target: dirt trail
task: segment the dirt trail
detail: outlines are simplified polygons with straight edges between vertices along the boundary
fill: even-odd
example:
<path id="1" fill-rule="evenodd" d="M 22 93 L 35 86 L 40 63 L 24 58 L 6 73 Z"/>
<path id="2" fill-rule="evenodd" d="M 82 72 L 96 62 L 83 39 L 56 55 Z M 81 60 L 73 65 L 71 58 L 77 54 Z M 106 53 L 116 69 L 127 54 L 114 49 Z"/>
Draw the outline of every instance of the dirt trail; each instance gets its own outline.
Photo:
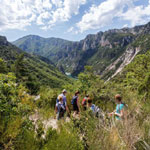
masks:
<path id="1" fill-rule="evenodd" d="M 57 129 L 58 128 L 57 121 L 56 119 L 52 118 L 52 117 L 46 120 L 43 120 L 43 119 L 39 113 L 37 112 L 39 111 L 35 111 L 35 113 L 33 115 L 29 116 L 29 118 L 32 122 L 33 120 L 33 125 L 34 123 L 37 129 L 37 122 L 40 120 L 43 124 L 45 130 L 46 130 L 50 127 L 54 128 L 52 129 Z"/>
<path id="2" fill-rule="evenodd" d="M 57 129 L 58 128 L 57 121 L 57 120 L 53 118 L 49 118 L 48 120 L 45 120 L 42 122 L 44 126 L 44 129 L 47 131 L 48 128 L 52 127 L 53 129 Z"/>
<path id="3" fill-rule="evenodd" d="M 43 124 L 45 132 L 46 132 L 48 128 L 52 127 L 53 129 L 57 129 L 58 128 L 57 121 L 56 119 L 52 118 L 52 117 L 46 120 L 43 119 L 43 118 L 37 110 L 35 110 L 35 113 L 33 115 L 29 116 L 29 119 L 34 122 L 32 123 L 35 125 L 36 129 L 38 128 L 37 123 L 39 121 L 41 121 Z M 36 96 L 35 97 L 34 99 L 36 102 L 39 98 L 40 100 L 40 95 Z"/>
<path id="4" fill-rule="evenodd" d="M 39 113 L 37 112 L 39 111 L 35 111 L 35 113 L 33 115 L 29 116 L 29 119 L 34 122 L 32 123 L 34 124 L 36 128 L 38 128 L 37 123 L 39 120 L 43 123 L 43 125 L 45 132 L 49 129 L 48 128 L 52 127 L 54 129 L 58 129 L 58 127 L 57 120 L 52 117 L 48 118 L 50 119 L 44 120 L 43 119 Z M 69 122 L 70 120 L 71 119 L 67 117 L 65 120 L 65 122 Z"/>

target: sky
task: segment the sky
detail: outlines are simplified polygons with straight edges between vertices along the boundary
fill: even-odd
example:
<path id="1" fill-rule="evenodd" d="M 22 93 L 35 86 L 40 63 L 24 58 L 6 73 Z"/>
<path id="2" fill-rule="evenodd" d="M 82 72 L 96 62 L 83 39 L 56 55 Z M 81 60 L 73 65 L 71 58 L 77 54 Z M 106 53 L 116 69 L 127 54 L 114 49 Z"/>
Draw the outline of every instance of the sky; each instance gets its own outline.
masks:
<path id="1" fill-rule="evenodd" d="M 100 31 L 105 31 L 109 29 L 128 27 L 145 24 L 150 21 L 150 0 L 0 0 L 0 35 L 6 36 L 9 41 L 14 41 L 17 39 L 27 35 L 38 35 L 46 38 L 49 37 L 56 37 L 65 39 L 73 41 L 78 41 L 84 38 L 89 34 L 94 34 Z"/>

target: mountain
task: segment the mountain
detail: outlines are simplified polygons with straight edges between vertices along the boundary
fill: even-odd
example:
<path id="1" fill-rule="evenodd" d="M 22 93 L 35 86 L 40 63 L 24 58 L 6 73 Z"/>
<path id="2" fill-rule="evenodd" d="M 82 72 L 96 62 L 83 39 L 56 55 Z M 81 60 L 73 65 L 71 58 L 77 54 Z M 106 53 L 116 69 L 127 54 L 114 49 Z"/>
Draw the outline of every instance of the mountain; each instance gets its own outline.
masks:
<path id="1" fill-rule="evenodd" d="M 24 57 L 23 64 L 28 71 L 28 75 L 31 75 L 37 78 L 38 81 L 43 85 L 48 85 L 53 88 L 57 88 L 62 86 L 70 81 L 70 79 L 59 71 L 51 62 L 51 61 L 41 56 L 32 55 L 25 52 L 8 42 L 6 38 L 2 36 L 0 36 L 0 58 L 1 58 L 6 62 L 8 63 L 9 68 L 11 67 L 21 54 L 24 54 Z"/>
<path id="2" fill-rule="evenodd" d="M 61 39 L 55 38 L 43 38 L 38 36 L 32 35 L 26 36 L 12 43 L 27 52 L 33 53 L 47 58 L 60 68 L 63 68 L 64 72 L 70 73 L 75 76 L 79 73 L 84 70 L 84 66 L 87 65 L 93 66 L 94 72 L 102 76 L 103 78 L 108 79 L 114 76 L 123 69 L 126 65 L 130 63 L 138 53 L 143 51 L 147 51 L 147 48 L 139 41 L 143 39 L 143 35 L 145 40 L 148 38 L 149 40 L 150 30 L 150 23 L 132 28 L 115 29 L 109 30 L 105 32 L 98 32 L 97 34 L 89 35 L 84 39 L 78 42 L 73 42 Z M 148 39 L 147 41 L 143 41 L 148 45 Z"/>

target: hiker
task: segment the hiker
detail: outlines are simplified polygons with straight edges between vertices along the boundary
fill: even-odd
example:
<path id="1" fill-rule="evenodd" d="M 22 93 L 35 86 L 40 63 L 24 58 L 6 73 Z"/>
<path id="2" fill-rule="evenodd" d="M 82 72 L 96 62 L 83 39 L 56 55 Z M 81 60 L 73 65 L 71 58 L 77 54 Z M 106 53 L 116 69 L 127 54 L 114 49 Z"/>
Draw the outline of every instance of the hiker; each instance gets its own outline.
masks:
<path id="1" fill-rule="evenodd" d="M 79 91 L 75 92 L 75 94 L 72 99 L 71 103 L 73 106 L 73 110 L 74 112 L 73 116 L 74 116 L 78 115 L 80 111 L 79 102 Z"/>
<path id="2" fill-rule="evenodd" d="M 84 112 L 87 108 L 87 103 L 88 99 L 90 99 L 89 95 L 88 94 L 83 98 L 82 103 L 82 105 Z"/>
<path id="3" fill-rule="evenodd" d="M 104 115 L 102 111 L 99 107 L 92 103 L 92 100 L 89 98 L 87 101 L 87 108 L 89 108 L 95 116 L 95 117 L 103 119 L 104 117 Z"/>
<path id="4" fill-rule="evenodd" d="M 87 108 L 89 108 L 93 113 L 93 114 L 97 115 L 95 114 L 98 113 L 99 109 L 95 104 L 93 104 L 91 99 L 89 98 L 87 101 Z"/>
<path id="5" fill-rule="evenodd" d="M 67 111 L 69 114 L 69 110 L 67 104 L 67 98 L 66 97 L 67 91 L 65 89 L 61 92 L 63 93 L 59 95 L 56 100 L 56 105 L 59 101 L 58 97 L 59 99 L 59 96 L 61 96 L 63 100 L 63 104 L 65 108 L 65 113 Z"/>
<path id="6" fill-rule="evenodd" d="M 124 114 L 124 108 L 125 104 L 122 102 L 122 98 L 119 94 L 115 95 L 116 105 L 117 103 L 116 110 L 109 114 L 109 116 L 115 115 L 116 120 L 121 120 L 123 118 Z"/>
<path id="7" fill-rule="evenodd" d="M 66 109 L 63 103 L 63 98 L 60 94 L 60 96 L 58 96 L 58 101 L 60 102 L 56 103 L 55 112 L 56 110 L 56 119 L 59 120 L 64 117 L 64 114 Z"/>

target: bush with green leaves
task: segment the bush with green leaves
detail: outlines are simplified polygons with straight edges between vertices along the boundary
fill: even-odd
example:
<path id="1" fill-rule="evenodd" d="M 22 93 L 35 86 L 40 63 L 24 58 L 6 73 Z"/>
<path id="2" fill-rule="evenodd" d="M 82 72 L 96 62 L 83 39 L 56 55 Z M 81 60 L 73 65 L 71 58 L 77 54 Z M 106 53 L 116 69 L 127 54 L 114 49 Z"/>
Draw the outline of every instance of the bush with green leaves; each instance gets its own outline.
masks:
<path id="1" fill-rule="evenodd" d="M 32 110 L 32 98 L 27 98 L 27 94 L 23 94 L 22 91 L 22 87 L 24 91 L 24 88 L 20 85 L 16 84 L 16 77 L 12 74 L 10 73 L 6 75 L 4 74 L 0 74 L 0 124 L 0 149 L 13 149 L 18 150 L 23 149 L 21 150 L 28 148 L 36 150 L 36 143 L 34 143 L 35 139 L 34 138 L 35 133 L 34 131 L 34 127 L 30 120 L 29 121 L 28 116 Z"/>
<path id="2" fill-rule="evenodd" d="M 6 63 L 0 58 L 0 73 L 7 73 L 7 69 L 8 71 Z"/>
<path id="3" fill-rule="evenodd" d="M 71 122 L 65 123 L 63 120 L 58 122 L 58 129 L 56 130 L 50 128 L 46 133 L 43 125 L 36 123 L 36 128 L 28 118 L 36 110 L 43 118 L 41 119 L 48 119 L 52 117 L 54 110 L 57 96 L 61 93 L 62 89 L 59 88 L 55 89 L 51 87 L 43 85 L 37 90 L 40 97 L 36 102 L 33 98 L 32 95 L 36 89 L 36 77 L 28 75 L 28 79 L 26 80 L 33 82 L 33 84 L 26 82 L 26 89 L 19 81 L 16 85 L 16 78 L 12 73 L 6 74 L 0 74 L 0 122 L 1 120 L 0 129 L 0 148 L 3 149 L 27 150 L 25 149 L 38 150 L 62 150 L 66 149 L 71 150 L 121 150 L 130 150 L 134 149 L 141 150 L 149 150 L 150 142 L 150 123 L 149 125 L 150 117 L 149 118 L 150 110 L 150 97 L 149 93 L 150 73 L 150 53 L 138 55 L 133 62 L 124 69 L 121 75 L 117 75 L 114 79 L 108 82 L 101 80 L 99 76 L 95 75 L 91 67 L 87 66 L 84 72 L 79 74 L 78 78 L 71 84 L 61 86 L 67 90 L 67 102 L 71 110 L 71 101 L 72 97 L 77 90 L 81 91 L 79 96 L 80 104 L 85 94 L 89 94 L 94 103 L 102 109 L 105 113 L 104 120 L 94 117 L 91 111 L 88 110 L 84 112 L 81 110 L 79 119 L 71 118 Z M 115 94 L 121 94 L 124 102 L 128 105 L 127 112 L 127 122 L 116 122 L 107 116 L 107 112 L 112 112 L 116 106 L 114 98 Z M 31 93 L 32 88 L 33 89 L 33 93 Z M 30 91 L 29 95 L 27 91 Z"/>
<path id="4" fill-rule="evenodd" d="M 72 130 L 66 126 L 62 125 L 62 128 L 61 126 L 60 131 L 55 131 L 50 129 L 48 130 L 46 138 L 47 138 L 46 141 L 45 145 L 43 146 L 42 150 L 51 150 L 49 149 L 56 150 L 65 150 L 63 149 L 72 150 L 84 150 L 84 148 L 82 142 L 77 134 L 78 133 L 74 131 L 76 130 Z"/>

